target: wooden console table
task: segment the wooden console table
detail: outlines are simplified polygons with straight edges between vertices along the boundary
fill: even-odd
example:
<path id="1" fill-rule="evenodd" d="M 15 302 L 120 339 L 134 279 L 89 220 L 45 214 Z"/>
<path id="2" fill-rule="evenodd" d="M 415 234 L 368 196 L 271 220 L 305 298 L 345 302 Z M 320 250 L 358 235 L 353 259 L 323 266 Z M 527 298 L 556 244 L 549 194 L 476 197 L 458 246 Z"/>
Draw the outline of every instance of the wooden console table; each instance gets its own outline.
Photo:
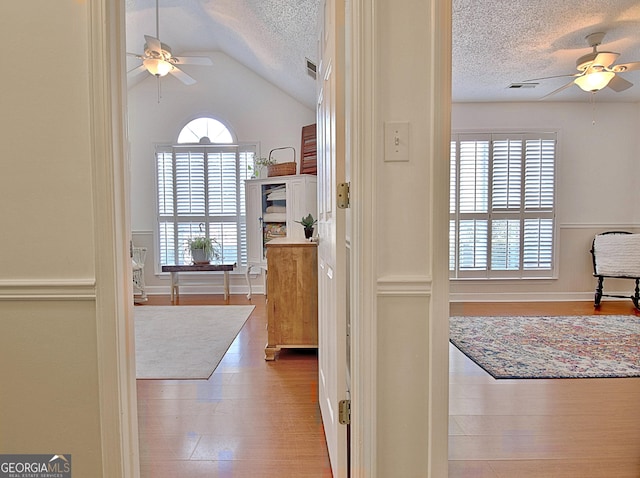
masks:
<path id="1" fill-rule="evenodd" d="M 317 243 L 284 238 L 270 240 L 266 245 L 268 266 L 267 291 L 268 342 L 265 348 L 265 360 L 276 360 L 282 348 L 318 348 L 318 314 Z"/>
<path id="2" fill-rule="evenodd" d="M 195 264 L 191 265 L 162 265 L 162 272 L 171 272 L 171 302 L 174 302 L 175 298 L 179 297 L 179 288 L 180 284 L 179 277 L 179 272 L 218 272 L 222 271 L 224 274 L 224 298 L 226 301 L 229 297 L 229 278 L 228 273 L 234 269 L 236 265 L 234 264 L 225 265 L 203 264 Z M 204 284 L 190 281 L 188 282 L 183 282 L 182 284 L 200 285 Z"/>

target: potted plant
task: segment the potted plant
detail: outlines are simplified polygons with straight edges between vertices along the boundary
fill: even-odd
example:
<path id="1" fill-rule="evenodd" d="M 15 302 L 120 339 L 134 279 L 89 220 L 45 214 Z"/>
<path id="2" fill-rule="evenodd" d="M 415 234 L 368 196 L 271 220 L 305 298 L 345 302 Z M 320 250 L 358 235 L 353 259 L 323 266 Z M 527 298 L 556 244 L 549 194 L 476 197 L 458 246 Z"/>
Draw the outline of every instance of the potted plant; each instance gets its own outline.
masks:
<path id="1" fill-rule="evenodd" d="M 276 160 L 270 157 L 268 158 L 257 158 L 255 154 L 253 156 L 253 165 L 248 165 L 248 169 L 252 172 L 252 178 L 260 178 L 262 170 L 266 166 L 276 164 Z"/>
<path id="2" fill-rule="evenodd" d="M 308 214 L 306 217 L 302 217 L 300 221 L 294 221 L 299 223 L 303 226 L 306 239 L 312 238 L 314 230 L 314 226 L 317 221 L 313 218 L 312 214 Z"/>
<path id="3" fill-rule="evenodd" d="M 215 239 L 202 236 L 198 236 L 189 239 L 187 241 L 190 253 L 194 264 L 209 264 L 211 260 L 220 258 L 217 248 L 217 243 Z"/>

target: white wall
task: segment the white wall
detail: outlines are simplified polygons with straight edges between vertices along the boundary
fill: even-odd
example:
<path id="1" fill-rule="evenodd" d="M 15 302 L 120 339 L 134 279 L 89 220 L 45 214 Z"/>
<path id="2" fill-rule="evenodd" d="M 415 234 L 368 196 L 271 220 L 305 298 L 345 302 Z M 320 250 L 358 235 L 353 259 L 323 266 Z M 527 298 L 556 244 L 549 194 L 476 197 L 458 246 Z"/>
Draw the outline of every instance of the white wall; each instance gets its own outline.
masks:
<path id="1" fill-rule="evenodd" d="M 102 2 L 52 2 L 48 0 L 36 0 L 27 2 L 0 2 L 0 26 L 4 46 L 16 54 L 0 78 L 2 113 L 0 117 L 0 141 L 4 148 L 0 184 L 3 229 L 0 242 L 0 454 L 71 454 L 73 477 L 123 476 L 102 471 L 121 469 L 119 440 L 101 425 L 101 398 L 109 393 L 99 388 L 113 368 L 103 366 L 105 357 L 112 357 L 112 350 L 105 347 L 101 333 L 104 329 L 97 313 L 96 289 L 102 285 L 95 260 L 112 253 L 96 249 L 96 185 L 91 174 L 99 158 L 110 163 L 112 151 L 94 150 L 98 99 L 93 97 L 94 67 L 101 59 L 88 40 L 100 36 L 96 12 L 104 13 L 107 9 Z M 103 305 L 114 297 L 106 291 L 99 299 Z M 27 53 L 39 51 L 38 59 Z"/>
<path id="2" fill-rule="evenodd" d="M 161 79 L 161 98 L 158 104 L 158 87 L 156 79 L 149 77 L 129 90 L 128 99 L 128 111 L 131 158 L 131 190 L 132 227 L 134 243 L 148 248 L 145 275 L 148 290 L 168 294 L 168 281 L 160 279 L 154 275 L 155 243 L 152 234 L 156 219 L 154 148 L 156 144 L 173 144 L 183 126 L 196 117 L 206 115 L 214 117 L 227 125 L 239 141 L 260 142 L 261 156 L 267 156 L 271 149 L 286 146 L 294 146 L 299 161 L 302 126 L 315 123 L 315 111 L 310 109 L 221 52 L 208 52 L 214 63 L 211 67 L 200 66 L 182 67 L 198 81 L 195 85 L 187 86 L 171 76 Z M 245 285 L 244 279 L 234 278 L 231 283 L 232 293 L 238 293 Z M 290 156 L 287 151 L 276 158 L 285 162 Z"/>
<path id="3" fill-rule="evenodd" d="M 589 250 L 594 234 L 607 230 L 620 229 L 636 232 L 640 227 L 640 189 L 637 185 L 640 162 L 640 144 L 638 138 L 640 127 L 640 104 L 608 103 L 590 103 L 587 96 L 584 103 L 540 103 L 454 104 L 452 112 L 452 131 L 501 130 L 533 130 L 558 131 L 557 174 L 558 280 L 539 280 L 505 281 L 487 283 L 479 281 L 452 281 L 451 288 L 452 300 L 535 300 L 592 299 L 595 286 Z M 613 289 L 627 289 L 632 284 L 628 281 L 608 281 Z"/>

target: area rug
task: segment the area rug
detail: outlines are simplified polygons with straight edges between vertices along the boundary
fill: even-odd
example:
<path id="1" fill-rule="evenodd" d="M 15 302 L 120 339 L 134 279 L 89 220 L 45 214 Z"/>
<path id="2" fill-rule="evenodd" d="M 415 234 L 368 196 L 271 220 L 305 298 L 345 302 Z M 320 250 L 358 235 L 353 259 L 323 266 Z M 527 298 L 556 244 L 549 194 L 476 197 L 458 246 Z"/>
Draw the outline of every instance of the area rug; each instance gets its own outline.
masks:
<path id="1" fill-rule="evenodd" d="M 530 317 L 526 316 L 502 317 L 450 317 L 450 340 L 456 347 L 496 379 L 517 378 L 577 378 L 640 377 L 640 316 L 595 315 L 591 316 Z"/>
<path id="2" fill-rule="evenodd" d="M 253 310 L 255 306 L 135 306 L 136 378 L 141 379 L 206 379 L 210 377 Z"/>

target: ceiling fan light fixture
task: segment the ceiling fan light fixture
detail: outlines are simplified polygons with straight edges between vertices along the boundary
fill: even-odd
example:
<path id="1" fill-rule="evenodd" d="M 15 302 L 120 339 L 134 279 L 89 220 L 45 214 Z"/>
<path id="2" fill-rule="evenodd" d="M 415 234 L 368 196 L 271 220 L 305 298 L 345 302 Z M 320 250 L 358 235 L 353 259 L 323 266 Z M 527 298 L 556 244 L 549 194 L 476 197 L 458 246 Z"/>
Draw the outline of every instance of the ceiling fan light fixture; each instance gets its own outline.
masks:
<path id="1" fill-rule="evenodd" d="M 598 71 L 577 77 L 574 81 L 581 89 L 587 92 L 593 92 L 598 91 L 606 87 L 611 80 L 615 75 L 615 73 L 610 71 Z"/>
<path id="2" fill-rule="evenodd" d="M 171 63 L 161 59 L 153 58 L 148 58 L 143 61 L 144 66 L 152 75 L 161 77 L 167 75 L 171 71 L 172 67 Z"/>

